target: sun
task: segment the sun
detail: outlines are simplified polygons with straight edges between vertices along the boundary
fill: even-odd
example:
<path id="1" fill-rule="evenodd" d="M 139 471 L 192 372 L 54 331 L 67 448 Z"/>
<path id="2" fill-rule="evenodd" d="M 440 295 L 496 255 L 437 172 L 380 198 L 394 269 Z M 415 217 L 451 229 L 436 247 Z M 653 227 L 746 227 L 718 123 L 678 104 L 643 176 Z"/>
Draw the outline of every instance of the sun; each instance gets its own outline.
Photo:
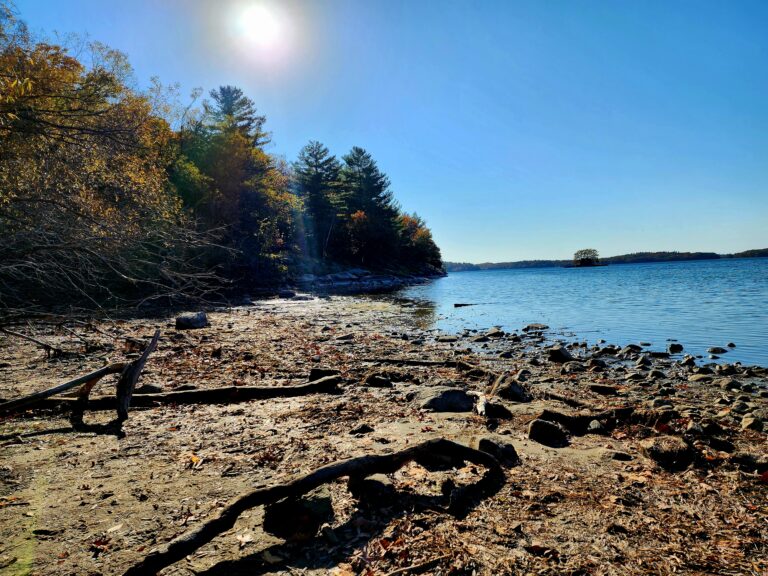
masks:
<path id="1" fill-rule="evenodd" d="M 276 7 L 265 3 L 252 3 L 242 7 L 236 18 L 236 27 L 241 40 L 249 47 L 265 52 L 276 52 L 286 48 L 287 36 L 287 28 L 284 16 Z"/>

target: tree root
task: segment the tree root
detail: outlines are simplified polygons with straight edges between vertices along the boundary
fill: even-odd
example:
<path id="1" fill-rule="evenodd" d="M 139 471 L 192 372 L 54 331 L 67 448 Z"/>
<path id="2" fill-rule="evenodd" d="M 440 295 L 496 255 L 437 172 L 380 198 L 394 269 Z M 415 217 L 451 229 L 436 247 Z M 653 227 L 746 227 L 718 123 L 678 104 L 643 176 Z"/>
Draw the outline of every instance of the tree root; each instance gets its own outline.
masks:
<path id="1" fill-rule="evenodd" d="M 155 550 L 125 572 L 124 576 L 151 575 L 182 559 L 233 526 L 237 518 L 245 511 L 257 506 L 270 504 L 291 497 L 298 497 L 324 484 L 344 476 L 361 479 L 376 473 L 393 473 L 409 462 L 432 461 L 436 455 L 448 459 L 459 465 L 465 461 L 486 467 L 486 473 L 476 484 L 452 491 L 448 512 L 461 515 L 467 511 L 475 499 L 499 489 L 504 482 L 504 474 L 499 462 L 490 454 L 444 439 L 434 439 L 391 454 L 363 456 L 342 461 L 322 467 L 304 476 L 297 477 L 287 482 L 257 489 L 243 494 L 236 498 L 209 520 Z"/>

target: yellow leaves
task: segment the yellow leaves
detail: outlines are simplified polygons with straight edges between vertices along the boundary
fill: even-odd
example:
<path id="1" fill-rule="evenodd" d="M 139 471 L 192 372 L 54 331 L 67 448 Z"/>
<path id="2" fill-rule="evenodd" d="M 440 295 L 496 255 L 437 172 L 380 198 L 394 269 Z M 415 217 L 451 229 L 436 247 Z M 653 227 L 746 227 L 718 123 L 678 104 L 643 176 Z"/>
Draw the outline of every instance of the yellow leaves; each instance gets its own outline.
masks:
<path id="1" fill-rule="evenodd" d="M 202 466 L 205 458 L 194 454 L 190 454 L 187 467 L 193 470 L 199 470 Z"/>

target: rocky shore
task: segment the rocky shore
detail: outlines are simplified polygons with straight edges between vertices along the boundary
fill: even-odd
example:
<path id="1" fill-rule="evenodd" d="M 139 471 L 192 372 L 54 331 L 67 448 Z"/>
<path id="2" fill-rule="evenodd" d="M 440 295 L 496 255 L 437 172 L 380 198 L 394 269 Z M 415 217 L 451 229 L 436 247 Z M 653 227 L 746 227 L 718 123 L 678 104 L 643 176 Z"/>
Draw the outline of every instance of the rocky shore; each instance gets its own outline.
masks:
<path id="1" fill-rule="evenodd" d="M 637 343 L 622 346 L 562 341 L 544 325 L 443 334 L 424 328 L 418 307 L 378 298 L 289 295 L 233 309 L 209 311 L 198 329 L 172 318 L 125 320 L 92 324 L 32 323 L 27 332 L 65 352 L 51 359 L 34 343 L 4 335 L 0 341 L 0 396 L 6 399 L 39 390 L 112 361 L 135 357 L 138 345 L 160 328 L 161 340 L 141 379 L 138 394 L 260 386 L 287 387 L 331 377 L 339 384 L 337 393 L 208 404 L 139 404 L 123 427 L 123 435 L 72 431 L 61 408 L 0 418 L 0 574 L 122 574 L 157 547 L 205 521 L 234 496 L 256 485 L 269 485 L 347 458 L 392 453 L 431 439 L 443 438 L 490 452 L 504 467 L 503 485 L 485 493 L 463 514 L 452 513 L 447 501 L 457 488 L 480 482 L 483 467 L 470 463 L 443 465 L 409 463 L 393 473 L 373 475 L 360 485 L 334 480 L 289 509 L 256 507 L 242 514 L 234 526 L 162 574 L 534 574 L 762 574 L 768 572 L 768 369 L 736 364 L 703 364 L 675 346 L 659 350 Z M 94 424 L 108 421 L 109 413 L 92 413 Z M 362 278 L 333 278 L 334 287 Z M 314 288 L 327 281 L 306 278 Z"/>
<path id="2" fill-rule="evenodd" d="M 433 269 L 426 269 L 420 274 L 378 274 L 362 268 L 352 268 L 344 271 L 322 275 L 306 274 L 296 277 L 295 286 L 286 287 L 282 291 L 282 295 L 299 290 L 319 294 L 365 294 L 390 292 L 411 285 L 424 283 L 433 278 L 445 275 L 444 272 Z"/>

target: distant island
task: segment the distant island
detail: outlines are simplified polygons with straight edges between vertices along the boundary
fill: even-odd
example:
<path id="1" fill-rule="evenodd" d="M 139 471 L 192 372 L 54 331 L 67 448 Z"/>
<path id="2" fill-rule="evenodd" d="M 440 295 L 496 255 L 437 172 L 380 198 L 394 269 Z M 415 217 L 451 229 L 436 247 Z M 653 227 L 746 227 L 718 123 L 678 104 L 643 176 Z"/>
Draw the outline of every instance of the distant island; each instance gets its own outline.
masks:
<path id="1" fill-rule="evenodd" d="M 619 264 L 706 260 L 733 258 L 743 258 L 768 257 L 768 248 L 749 250 L 732 254 L 721 254 L 710 252 L 641 252 L 600 258 L 600 264 Z M 475 264 L 471 263 L 444 262 L 444 267 L 447 272 L 455 272 L 477 270 L 492 270 L 526 268 L 544 268 L 573 266 L 573 259 L 567 260 L 527 260 L 510 262 L 484 263 Z"/>

